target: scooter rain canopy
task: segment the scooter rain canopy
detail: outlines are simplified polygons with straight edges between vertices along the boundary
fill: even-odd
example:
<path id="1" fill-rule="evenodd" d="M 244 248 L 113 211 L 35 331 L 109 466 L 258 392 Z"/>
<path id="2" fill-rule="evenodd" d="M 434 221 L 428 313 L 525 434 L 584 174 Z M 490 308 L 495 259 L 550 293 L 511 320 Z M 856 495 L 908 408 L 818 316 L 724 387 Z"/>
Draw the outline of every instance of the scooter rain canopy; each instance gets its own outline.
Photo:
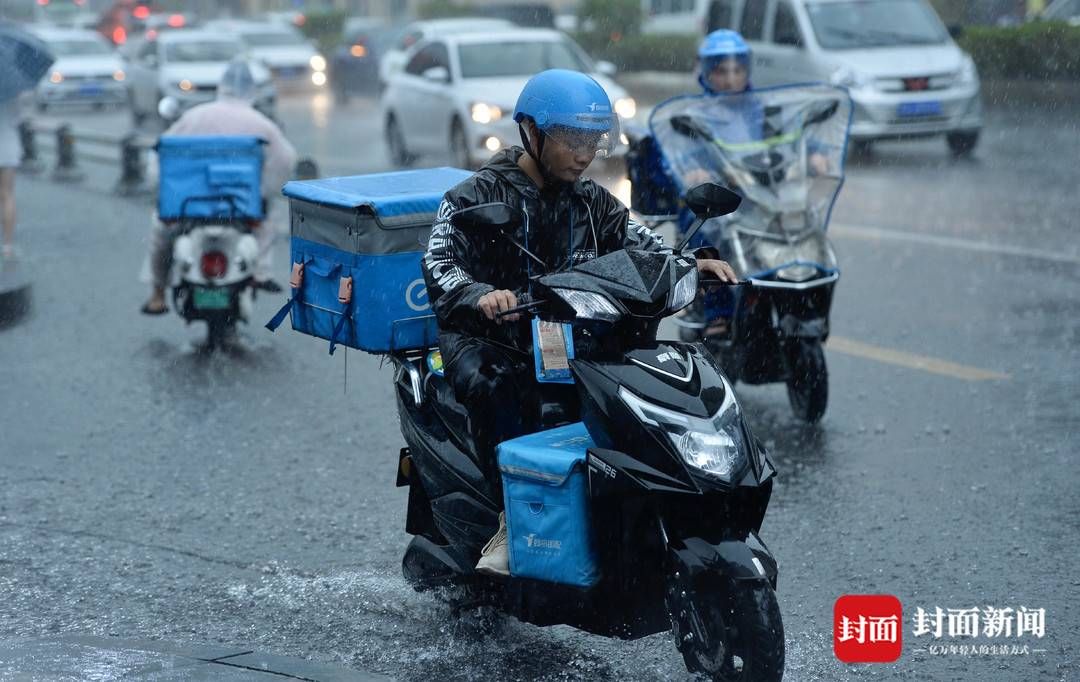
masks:
<path id="1" fill-rule="evenodd" d="M 531 118 L 545 135 L 577 153 L 606 156 L 617 146 L 619 139 L 619 123 L 608 96 L 602 86 L 589 76 L 579 72 L 561 69 L 551 69 L 542 72 L 530 79 L 519 96 L 514 113 L 514 120 L 520 124 L 525 117 Z"/>
<path id="2" fill-rule="evenodd" d="M 715 182 L 735 189 L 750 202 L 743 201 L 744 211 L 756 204 L 790 204 L 800 214 L 800 225 L 783 226 L 787 229 L 824 229 L 843 179 L 845 150 L 852 108 L 850 97 L 845 90 L 821 84 L 763 89 L 734 94 L 682 96 L 665 101 L 655 108 L 649 119 L 650 130 L 681 193 L 702 182 Z"/>

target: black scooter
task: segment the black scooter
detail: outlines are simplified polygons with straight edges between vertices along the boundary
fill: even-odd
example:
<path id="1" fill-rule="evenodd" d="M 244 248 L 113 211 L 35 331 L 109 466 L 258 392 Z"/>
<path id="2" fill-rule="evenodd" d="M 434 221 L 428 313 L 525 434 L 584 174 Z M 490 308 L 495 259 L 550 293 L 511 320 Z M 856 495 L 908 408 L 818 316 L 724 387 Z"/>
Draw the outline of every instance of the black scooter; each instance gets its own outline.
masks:
<path id="1" fill-rule="evenodd" d="M 465 409 L 454 398 L 452 388 L 430 365 L 427 352 L 394 355 L 397 405 L 406 446 L 399 455 L 398 486 L 409 486 L 406 530 L 414 536 L 403 557 L 404 576 L 418 591 L 444 587 L 458 604 L 490 606 L 536 626 L 565 624 L 602 636 L 631 639 L 671 629 L 688 668 L 719 680 L 780 680 L 784 665 L 784 633 L 776 597 L 777 563 L 758 535 L 771 492 L 775 469 L 761 443 L 752 435 L 731 386 L 702 345 L 654 340 L 660 320 L 692 302 L 700 284 L 694 261 L 677 250 L 671 254 L 636 251 L 617 251 L 562 272 L 535 276 L 532 297 L 516 309 L 538 313 L 543 319 L 570 323 L 597 343 L 587 359 L 570 359 L 584 423 L 595 445 L 587 451 L 588 513 L 601 578 L 589 589 L 517 577 L 493 578 L 473 571 L 482 547 L 498 528 L 498 504 L 470 446 Z M 517 226 L 521 212 L 505 204 L 487 204 L 459 212 L 453 220 L 459 229 L 498 234 Z M 735 211 L 740 197 L 717 184 L 692 189 L 686 200 L 701 220 Z M 543 410 L 545 430 L 569 421 L 558 406 Z"/>

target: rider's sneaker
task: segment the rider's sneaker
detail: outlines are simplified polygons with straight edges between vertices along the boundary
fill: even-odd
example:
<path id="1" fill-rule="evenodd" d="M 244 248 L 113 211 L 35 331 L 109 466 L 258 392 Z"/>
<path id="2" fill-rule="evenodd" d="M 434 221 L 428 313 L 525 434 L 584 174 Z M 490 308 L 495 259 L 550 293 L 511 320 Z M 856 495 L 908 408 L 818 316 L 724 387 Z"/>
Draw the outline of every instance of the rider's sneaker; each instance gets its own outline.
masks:
<path id="1" fill-rule="evenodd" d="M 509 570 L 508 540 L 505 513 L 501 512 L 499 516 L 499 529 L 483 548 L 481 557 L 475 568 L 477 572 L 485 574 L 505 577 L 510 575 Z"/>

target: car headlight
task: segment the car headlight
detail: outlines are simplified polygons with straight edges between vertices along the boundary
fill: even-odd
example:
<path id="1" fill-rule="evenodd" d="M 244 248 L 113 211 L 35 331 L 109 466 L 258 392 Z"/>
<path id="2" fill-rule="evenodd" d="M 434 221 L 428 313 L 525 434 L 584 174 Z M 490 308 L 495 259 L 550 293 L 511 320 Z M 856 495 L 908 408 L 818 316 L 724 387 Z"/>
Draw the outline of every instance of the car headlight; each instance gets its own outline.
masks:
<path id="1" fill-rule="evenodd" d="M 121 82 L 125 80 L 126 76 L 125 72 L 122 70 L 116 70 L 113 74 L 113 79 L 116 81 Z"/>
<path id="2" fill-rule="evenodd" d="M 830 84 L 840 86 L 852 89 L 858 89 L 865 88 L 873 84 L 873 80 L 867 75 L 845 66 L 834 71 L 830 78 Z"/>
<path id="3" fill-rule="evenodd" d="M 620 118 L 627 119 L 632 119 L 636 114 L 636 101 L 631 97 L 624 97 L 616 100 L 614 104 L 614 109 Z"/>
<path id="4" fill-rule="evenodd" d="M 502 111 L 500 107 L 482 102 L 473 102 L 470 107 L 470 115 L 473 121 L 480 124 L 487 124 L 501 119 L 502 115 Z"/>
<path id="5" fill-rule="evenodd" d="M 695 469 L 733 484 L 736 475 L 748 465 L 747 452 L 750 445 L 746 440 L 741 424 L 741 414 L 730 385 L 725 381 L 725 395 L 723 403 L 715 415 L 708 419 L 676 412 L 645 401 L 623 387 L 619 389 L 620 399 L 645 423 L 658 427 L 664 431 L 685 463 Z"/>
<path id="6" fill-rule="evenodd" d="M 178 82 L 176 87 L 181 91 L 188 92 L 192 90 L 194 86 L 191 81 L 187 79 L 183 79 Z"/>
<path id="7" fill-rule="evenodd" d="M 312 69 L 319 72 L 325 71 L 327 64 L 325 58 L 320 55 L 314 55 L 310 58 L 309 62 Z"/>
<path id="8" fill-rule="evenodd" d="M 670 312 L 674 313 L 684 308 L 691 303 L 692 303 L 696 295 L 698 284 L 698 274 L 695 268 L 679 279 L 672 291 L 669 308 Z"/>
<path id="9" fill-rule="evenodd" d="M 621 316 L 621 312 L 604 297 L 596 293 L 584 291 L 560 288 L 553 288 L 554 292 L 570 305 L 574 309 L 576 317 L 583 320 L 593 320 L 611 322 L 618 320 Z"/>
<path id="10" fill-rule="evenodd" d="M 968 55 L 964 54 L 960 69 L 958 73 L 957 79 L 960 84 L 969 85 L 978 83 L 978 75 L 976 66 L 973 59 Z"/>
<path id="11" fill-rule="evenodd" d="M 56 84 L 63 82 L 64 78 L 63 74 L 58 71 L 52 71 L 49 78 L 50 82 Z"/>

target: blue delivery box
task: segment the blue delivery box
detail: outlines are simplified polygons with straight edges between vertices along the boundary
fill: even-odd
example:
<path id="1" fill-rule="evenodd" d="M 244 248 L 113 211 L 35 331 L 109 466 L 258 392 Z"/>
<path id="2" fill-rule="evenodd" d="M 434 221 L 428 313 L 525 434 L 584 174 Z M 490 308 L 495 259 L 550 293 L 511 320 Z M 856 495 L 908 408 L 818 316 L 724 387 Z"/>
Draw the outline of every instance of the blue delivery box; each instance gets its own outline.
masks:
<path id="1" fill-rule="evenodd" d="M 163 220 L 240 218 L 260 221 L 265 216 L 261 186 L 264 140 L 254 136 L 170 136 L 161 136 L 156 146 L 159 162 L 158 215 Z"/>
<path id="2" fill-rule="evenodd" d="M 586 588 L 593 586 L 599 579 L 599 569 L 590 525 L 588 487 L 586 469 L 586 452 L 593 442 L 583 423 L 578 422 L 502 442 L 497 449 L 498 461 L 503 481 L 511 575 Z"/>
<path id="3" fill-rule="evenodd" d="M 282 192 L 290 201 L 292 298 L 267 326 L 273 330 L 288 313 L 294 330 L 330 341 L 330 353 L 339 344 L 373 353 L 391 353 L 435 346 L 439 334 L 420 266 L 437 209 L 445 192 L 472 175 L 467 171 L 446 167 L 440 168 L 288 182 Z"/>

